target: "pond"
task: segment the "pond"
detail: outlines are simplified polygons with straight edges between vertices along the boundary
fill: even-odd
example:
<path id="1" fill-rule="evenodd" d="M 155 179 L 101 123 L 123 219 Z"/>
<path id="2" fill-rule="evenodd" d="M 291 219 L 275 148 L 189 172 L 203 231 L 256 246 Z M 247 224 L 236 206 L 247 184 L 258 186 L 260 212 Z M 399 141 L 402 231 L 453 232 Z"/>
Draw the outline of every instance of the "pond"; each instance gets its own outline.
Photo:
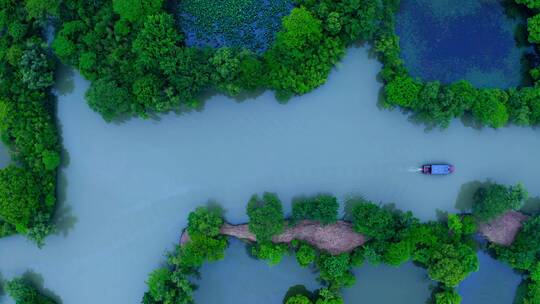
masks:
<path id="1" fill-rule="evenodd" d="M 0 240 L 0 272 L 8 279 L 30 269 L 43 276 L 47 288 L 57 293 L 66 304 L 115 303 L 138 303 L 146 289 L 145 282 L 149 273 L 163 262 L 165 251 L 172 249 L 187 221 L 187 214 L 196 207 L 211 201 L 219 202 L 226 210 L 226 219 L 236 223 L 246 221 L 245 206 L 251 194 L 267 191 L 276 192 L 284 202 L 286 210 L 290 211 L 290 199 L 296 195 L 332 192 L 342 199 L 350 195 L 363 194 L 367 199 L 395 203 L 398 208 L 412 211 L 424 220 L 436 218 L 436 210 L 454 211 L 458 196 L 460 205 L 468 202 L 467 196 L 476 184 L 471 182 L 492 178 L 498 182 L 511 184 L 522 181 L 534 197 L 540 194 L 538 179 L 540 160 L 534 152 L 540 150 L 540 129 L 510 127 L 499 130 L 469 128 L 456 120 L 447 130 L 426 132 L 423 126 L 413 124 L 400 112 L 377 109 L 376 102 L 381 86 L 375 79 L 381 64 L 369 58 L 367 48 L 350 49 L 343 62 L 325 85 L 310 94 L 294 99 L 287 105 L 278 105 L 272 93 L 267 92 L 257 98 L 240 103 L 223 96 L 211 97 L 204 111 L 182 115 L 164 115 L 160 121 L 134 119 L 120 124 L 107 124 L 85 104 L 84 97 L 88 84 L 78 73 L 67 73 L 60 86 L 58 113 L 64 146 L 67 152 L 60 176 L 59 196 L 62 203 L 58 217 L 61 234 L 47 238 L 47 246 L 40 250 L 19 236 Z M 444 160 L 457 166 L 455 175 L 440 178 L 424 176 L 415 171 L 419 164 Z"/>
<path id="2" fill-rule="evenodd" d="M 308 268 L 302 268 L 298 265 L 294 256 L 285 256 L 279 265 L 270 266 L 249 256 L 243 243 L 231 238 L 230 246 L 225 253 L 226 257 L 224 261 L 205 265 L 201 269 L 202 280 L 196 284 L 200 287 L 195 291 L 195 303 L 229 303 L 246 304 L 261 303 L 261 298 L 266 303 L 281 303 L 290 287 L 301 284 L 311 291 L 318 289 L 320 285 L 316 280 L 316 275 Z"/>
<path id="3" fill-rule="evenodd" d="M 361 267 L 354 270 L 355 277 L 357 278 L 356 284 L 352 287 L 345 289 L 343 293 L 344 297 L 345 303 L 361 303 L 394 304 L 398 303 L 403 304 L 414 304 L 425 303 L 431 294 L 430 287 L 434 284 L 427 275 L 427 271 L 410 263 L 407 263 L 399 267 L 394 267 L 386 265 L 372 266 L 374 265 L 365 264 Z"/>
<path id="4" fill-rule="evenodd" d="M 411 75 L 426 80 L 438 80 L 447 83 L 463 79 L 468 80 L 477 87 L 492 87 L 505 88 L 519 86 L 526 83 L 527 62 L 524 55 L 530 52 L 531 48 L 516 41 L 526 36 L 519 31 L 526 31 L 526 19 L 519 15 L 514 7 L 509 6 L 508 1 L 497 0 L 402 0 L 400 11 L 397 17 L 397 32 L 402 50 L 402 57 Z"/>
<path id="5" fill-rule="evenodd" d="M 494 259 L 485 252 L 481 251 L 478 254 L 481 271 L 472 274 L 459 286 L 458 291 L 462 297 L 462 304 L 490 303 L 495 304 L 509 304 L 513 303 L 514 298 L 518 285 L 521 283 L 522 277 L 512 270 L 510 266 Z"/>

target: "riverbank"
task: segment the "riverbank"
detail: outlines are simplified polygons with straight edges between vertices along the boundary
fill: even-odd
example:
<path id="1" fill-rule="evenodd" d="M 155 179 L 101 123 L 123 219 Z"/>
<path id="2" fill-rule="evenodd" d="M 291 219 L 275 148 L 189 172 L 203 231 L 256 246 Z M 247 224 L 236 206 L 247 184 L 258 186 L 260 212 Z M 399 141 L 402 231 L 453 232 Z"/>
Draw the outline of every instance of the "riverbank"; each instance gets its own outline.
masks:
<path id="1" fill-rule="evenodd" d="M 364 235 L 354 232 L 351 222 L 339 221 L 333 224 L 323 225 L 315 221 L 305 220 L 293 226 L 287 227 L 284 232 L 271 238 L 274 243 L 289 243 L 294 240 L 298 240 L 303 241 L 319 249 L 335 255 L 346 252 L 350 252 L 354 249 L 364 244 L 368 240 Z M 256 237 L 253 233 L 249 231 L 248 224 L 233 225 L 226 223 L 221 227 L 220 232 L 223 235 L 253 242 L 257 241 Z M 190 240 L 187 230 L 184 230 L 180 239 L 181 246 Z"/>

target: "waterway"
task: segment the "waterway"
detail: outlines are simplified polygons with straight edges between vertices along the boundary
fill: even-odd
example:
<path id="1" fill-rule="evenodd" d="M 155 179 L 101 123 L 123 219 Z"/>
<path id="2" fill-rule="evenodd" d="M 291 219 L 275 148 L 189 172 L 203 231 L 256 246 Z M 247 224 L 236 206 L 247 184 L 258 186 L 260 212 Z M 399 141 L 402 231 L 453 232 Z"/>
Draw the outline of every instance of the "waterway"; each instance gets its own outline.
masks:
<path id="1" fill-rule="evenodd" d="M 436 210 L 457 211 L 455 205 L 465 206 L 478 181 L 489 179 L 506 184 L 522 181 L 534 197 L 539 195 L 540 158 L 535 155 L 540 149 L 540 131 L 536 129 L 511 127 L 499 130 L 470 128 L 455 120 L 447 130 L 426 131 L 423 126 L 412 124 L 404 113 L 379 109 L 376 104 L 381 85 L 375 79 L 381 65 L 369 56 L 366 48 L 351 49 L 326 84 L 312 93 L 294 99 L 287 105 L 279 105 L 270 91 L 243 103 L 224 96 L 215 96 L 209 100 L 204 111 L 181 115 L 165 115 L 159 121 L 134 119 L 118 124 L 107 124 L 85 104 L 84 96 L 89 84 L 75 72 L 66 72 L 58 85 L 58 118 L 66 153 L 60 175 L 59 195 L 61 204 L 58 220 L 61 233 L 48 238 L 46 246 L 40 250 L 20 236 L 0 239 L 0 272 L 5 279 L 17 276 L 29 269 L 43 277 L 46 288 L 52 290 L 67 304 L 94 304 L 139 303 L 146 288 L 147 275 L 165 260 L 165 251 L 172 249 L 187 221 L 187 214 L 196 207 L 211 201 L 221 204 L 229 221 L 237 223 L 246 221 L 245 206 L 251 194 L 272 191 L 281 197 L 288 212 L 293 196 L 327 192 L 334 193 L 342 200 L 349 196 L 361 194 L 374 201 L 395 203 L 398 208 L 412 211 L 423 220 L 436 218 Z M 285 268 L 260 266 L 256 269 L 240 264 L 226 281 L 220 280 L 241 255 L 232 253 L 230 260 L 205 267 L 202 272 L 211 279 L 201 283 L 201 290 L 220 290 L 225 285 L 251 278 L 249 287 L 260 286 L 262 295 L 269 282 L 274 282 L 278 299 L 288 283 L 310 285 L 314 277 L 291 266 L 291 278 L 282 284 L 273 281 L 282 276 Z M 422 163 L 443 161 L 457 165 L 455 175 L 440 178 L 420 175 L 416 170 Z M 364 275 L 359 272 L 359 288 L 369 280 L 372 269 Z M 418 279 L 418 269 L 406 266 L 404 273 Z M 259 298 L 258 303 L 274 304 L 274 298 Z M 201 303 L 217 303 L 201 295 L 197 295 Z M 379 291 L 383 295 L 388 286 L 380 279 Z M 238 303 L 238 298 L 227 302 L 220 303 Z M 485 304 L 509 304 L 492 301 Z M 389 270 L 388 276 L 398 275 Z M 4 298 L 1 303 L 11 303 Z"/>

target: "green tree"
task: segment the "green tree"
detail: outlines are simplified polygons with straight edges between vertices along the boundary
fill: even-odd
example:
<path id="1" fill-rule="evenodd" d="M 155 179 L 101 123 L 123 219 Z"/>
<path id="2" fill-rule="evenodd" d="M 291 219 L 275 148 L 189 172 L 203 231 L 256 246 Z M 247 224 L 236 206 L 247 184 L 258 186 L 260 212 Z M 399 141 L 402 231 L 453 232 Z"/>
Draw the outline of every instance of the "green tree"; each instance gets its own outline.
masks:
<path id="1" fill-rule="evenodd" d="M 312 301 L 307 297 L 303 295 L 296 295 L 292 297 L 291 297 L 287 300 L 285 304 L 312 304 Z"/>
<path id="2" fill-rule="evenodd" d="M 403 107 L 411 107 L 417 99 L 420 92 L 422 88 L 421 84 L 410 77 L 406 76 L 407 77 L 398 77 L 391 81 L 385 86 L 386 102 L 391 105 L 397 105 Z"/>
<path id="3" fill-rule="evenodd" d="M 455 214 L 448 214 L 447 219 L 448 227 L 451 232 L 457 235 L 461 235 L 463 232 L 463 224 L 459 216 Z"/>
<path id="4" fill-rule="evenodd" d="M 284 216 L 281 202 L 277 196 L 277 195 L 270 193 L 264 193 L 261 200 L 257 195 L 252 196 L 247 207 L 247 213 L 250 219 L 249 226 L 249 230 L 256 235 L 257 241 L 262 243 L 266 242 L 270 242 L 273 236 L 281 233 L 284 229 Z"/>
<path id="5" fill-rule="evenodd" d="M 527 19 L 528 26 L 528 30 L 529 34 L 528 38 L 529 42 L 534 43 L 540 43 L 540 14 L 539 14 Z"/>
<path id="6" fill-rule="evenodd" d="M 485 125 L 495 128 L 499 128 L 505 125 L 509 119 L 509 114 L 505 105 L 508 99 L 508 95 L 505 91 L 497 89 L 482 89 L 479 91 L 478 100 L 474 104 L 472 108 L 473 116 L 480 122 Z"/>
<path id="7" fill-rule="evenodd" d="M 5 284 L 5 289 L 10 296 L 12 297 L 16 304 L 56 304 L 55 301 L 39 293 L 38 291 L 32 284 L 21 278 L 17 278 L 9 281 Z"/>
<path id="8" fill-rule="evenodd" d="M 107 78 L 101 78 L 91 83 L 90 87 L 86 93 L 86 99 L 91 109 L 101 114 L 106 121 L 111 121 L 123 114 L 129 113 L 131 109 L 131 104 L 130 99 L 132 98 L 128 90 L 120 86 L 115 80 Z"/>
<path id="9" fill-rule="evenodd" d="M 25 7 L 29 17 L 36 19 L 42 19 L 48 16 L 56 16 L 59 12 L 60 0 L 25 0 Z"/>
<path id="10" fill-rule="evenodd" d="M 457 244 L 453 245 L 449 244 L 441 244 L 431 249 L 429 253 L 429 261 L 427 265 L 428 270 L 428 274 L 432 280 L 440 282 L 449 287 L 455 287 L 462 281 L 472 272 L 477 271 L 479 267 L 477 256 L 475 251 L 468 246 L 461 244 Z"/>
<path id="11" fill-rule="evenodd" d="M 54 70 L 53 68 L 54 64 L 44 48 L 47 47 L 36 42 L 28 42 L 20 60 L 20 69 L 22 76 L 22 80 L 30 90 L 41 90 L 50 87 L 54 82 Z"/>
<path id="12" fill-rule="evenodd" d="M 461 297 L 455 290 L 451 289 L 449 290 L 444 290 L 436 293 L 435 296 L 435 304 L 460 304 L 461 302 Z"/>
<path id="13" fill-rule="evenodd" d="M 323 35 L 321 20 L 316 19 L 306 8 L 294 8 L 289 16 L 284 17 L 282 21 L 282 30 L 277 34 L 276 39 L 271 49 L 266 52 L 264 58 L 268 68 L 268 80 L 270 87 L 277 90 L 280 97 L 288 97 L 294 94 L 304 94 L 323 84 L 326 80 L 332 67 L 344 53 L 344 46 L 339 40 Z"/>
<path id="14" fill-rule="evenodd" d="M 133 50 L 137 57 L 137 62 L 140 68 L 148 68 L 150 69 L 159 67 L 161 62 L 171 61 L 178 51 L 179 44 L 183 39 L 182 35 L 176 30 L 173 17 L 169 14 L 165 13 L 161 13 L 156 15 L 149 15 L 144 22 L 144 26 L 137 36 L 133 43 Z"/>
<path id="15" fill-rule="evenodd" d="M 321 280 L 328 282 L 332 287 L 347 287 L 352 286 L 355 282 L 355 278 L 350 271 L 351 266 L 350 262 L 350 258 L 349 254 L 345 253 L 338 255 L 332 255 L 324 253 L 319 255 L 316 264 L 320 271 L 320 276 Z"/>
<path id="16" fill-rule="evenodd" d="M 59 153 L 55 151 L 46 150 L 42 152 L 43 162 L 44 165 L 46 170 L 54 170 L 59 166 L 61 161 Z"/>
<path id="17" fill-rule="evenodd" d="M 523 4 L 532 9 L 536 9 L 540 8 L 540 0 L 515 0 L 515 2 L 519 4 Z"/>
<path id="18" fill-rule="evenodd" d="M 260 242 L 252 248 L 252 255 L 260 259 L 266 260 L 268 264 L 272 266 L 280 263 L 283 257 L 283 256 L 287 254 L 287 246 L 283 244 L 274 244 L 270 242 L 266 242 L 260 243 Z"/>
<path id="19" fill-rule="evenodd" d="M 12 165 L 8 167 L 0 170 L 0 217 L 8 223 L 16 227 L 18 232 L 26 232 L 31 225 L 34 216 L 41 206 L 41 194 L 39 182 L 35 179 L 31 173 L 24 169 Z"/>
<path id="20" fill-rule="evenodd" d="M 113 8 L 115 12 L 119 14 L 122 18 L 134 23 L 143 22 L 145 16 L 154 14 L 159 12 L 163 4 L 163 0 L 113 0 Z"/>
<path id="21" fill-rule="evenodd" d="M 474 196 L 474 200 L 472 208 L 472 212 L 475 217 L 481 221 L 489 221 L 501 215 L 510 210 L 519 209 L 524 201 L 529 196 L 523 185 L 520 183 L 514 186 L 507 187 L 503 185 L 495 184 L 488 185 L 477 190 Z"/>
<path id="22" fill-rule="evenodd" d="M 337 220 L 339 204 L 338 203 L 336 197 L 329 195 L 322 194 L 317 196 L 299 199 L 293 202 L 292 211 L 292 217 L 293 221 L 298 221 L 308 219 L 318 221 L 323 224 L 335 223 Z"/>
<path id="23" fill-rule="evenodd" d="M 223 224 L 222 211 L 221 209 L 217 208 L 198 207 L 195 211 L 190 213 L 188 217 L 188 225 L 187 230 L 190 236 L 200 236 L 215 237 L 220 234 L 220 229 Z"/>
<path id="24" fill-rule="evenodd" d="M 317 254 L 316 250 L 311 246 L 306 244 L 302 243 L 298 248 L 296 251 L 296 259 L 298 263 L 301 267 L 306 267 L 310 265 L 315 261 Z"/>
<path id="25" fill-rule="evenodd" d="M 353 207 L 352 214 L 352 221 L 354 226 L 354 230 L 359 233 L 364 234 L 365 236 L 379 240 L 385 240 L 395 235 L 395 230 L 396 223 L 392 211 L 386 209 L 367 201 L 363 201 Z"/>
<path id="26" fill-rule="evenodd" d="M 384 256 L 384 262 L 390 265 L 395 266 L 399 266 L 404 263 L 408 261 L 411 257 L 412 251 L 413 250 L 412 246 L 409 242 L 405 241 L 398 242 L 389 244 Z"/>

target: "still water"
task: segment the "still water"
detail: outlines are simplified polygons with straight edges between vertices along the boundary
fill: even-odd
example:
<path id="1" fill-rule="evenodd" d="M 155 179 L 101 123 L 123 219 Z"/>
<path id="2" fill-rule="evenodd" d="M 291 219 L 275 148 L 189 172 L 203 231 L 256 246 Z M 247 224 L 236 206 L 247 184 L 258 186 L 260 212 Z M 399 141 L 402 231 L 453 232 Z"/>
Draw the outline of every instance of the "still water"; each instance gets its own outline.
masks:
<path id="1" fill-rule="evenodd" d="M 398 208 L 412 211 L 422 219 L 434 219 L 438 210 L 456 211 L 455 204 L 465 205 L 477 182 L 491 177 L 498 182 L 511 184 L 522 181 L 534 197 L 539 195 L 540 147 L 540 130 L 512 127 L 499 130 L 469 128 L 457 120 L 447 130 L 426 132 L 423 126 L 412 124 L 401 112 L 381 110 L 375 106 L 381 85 L 375 80 L 381 64 L 368 57 L 367 49 L 351 49 L 326 84 L 312 93 L 292 100 L 288 105 L 279 105 L 269 91 L 257 98 L 240 103 L 223 96 L 216 96 L 208 102 L 204 111 L 181 116 L 165 115 L 160 121 L 133 119 L 120 124 L 107 124 L 85 104 L 84 96 L 89 84 L 77 73 L 67 73 L 60 83 L 58 114 L 67 161 L 61 171 L 59 223 L 62 233 L 48 238 L 42 251 L 19 236 L 0 240 L 0 272 L 7 279 L 31 269 L 43 277 L 46 287 L 61 297 L 64 304 L 100 304 L 138 303 L 145 289 L 147 274 L 164 262 L 164 251 L 172 249 L 186 223 L 188 212 L 209 201 L 216 201 L 225 208 L 228 220 L 236 223 L 246 221 L 245 206 L 251 194 L 267 191 L 277 192 L 289 211 L 291 198 L 297 195 L 330 192 L 342 199 L 350 195 L 362 194 L 368 199 L 384 202 L 394 202 Z M 414 171 L 420 164 L 434 161 L 447 161 L 457 166 L 455 175 L 441 178 L 423 176 Z M 283 268 L 269 268 L 266 275 L 253 275 L 250 283 L 263 289 L 271 278 L 282 275 Z M 214 264 L 204 269 L 218 277 L 235 263 L 235 253 L 224 265 Z M 310 285 L 313 279 L 309 274 L 296 273 L 290 283 Z M 262 270 L 239 266 L 230 276 L 248 276 Z M 217 290 L 230 281 L 210 280 L 200 289 Z M 378 287 L 382 294 L 388 287 L 382 282 Z M 276 297 L 282 297 L 282 284 Z M 369 281 L 368 276 L 358 279 Z"/>
<path id="2" fill-rule="evenodd" d="M 434 283 L 428 278 L 426 270 L 413 265 L 412 263 L 407 263 L 399 267 L 385 265 L 374 266 L 367 264 L 353 271 L 357 279 L 356 283 L 353 287 L 345 289 L 343 293 L 345 302 L 349 304 L 420 304 L 425 303 L 430 296 L 431 292 L 430 288 Z"/>

